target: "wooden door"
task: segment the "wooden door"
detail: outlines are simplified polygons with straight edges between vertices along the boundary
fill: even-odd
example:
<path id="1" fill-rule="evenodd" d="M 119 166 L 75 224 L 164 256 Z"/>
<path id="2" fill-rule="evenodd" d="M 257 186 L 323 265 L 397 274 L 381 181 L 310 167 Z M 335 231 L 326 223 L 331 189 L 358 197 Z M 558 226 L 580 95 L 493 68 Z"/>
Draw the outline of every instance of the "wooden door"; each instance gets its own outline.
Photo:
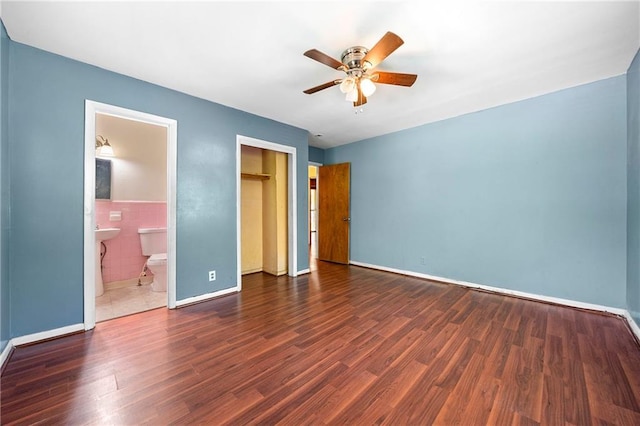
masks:
<path id="1" fill-rule="evenodd" d="M 318 182 L 318 228 L 317 232 L 318 242 L 318 259 L 344 264 L 349 264 L 349 239 L 350 217 L 350 163 L 339 164 L 319 167 Z"/>

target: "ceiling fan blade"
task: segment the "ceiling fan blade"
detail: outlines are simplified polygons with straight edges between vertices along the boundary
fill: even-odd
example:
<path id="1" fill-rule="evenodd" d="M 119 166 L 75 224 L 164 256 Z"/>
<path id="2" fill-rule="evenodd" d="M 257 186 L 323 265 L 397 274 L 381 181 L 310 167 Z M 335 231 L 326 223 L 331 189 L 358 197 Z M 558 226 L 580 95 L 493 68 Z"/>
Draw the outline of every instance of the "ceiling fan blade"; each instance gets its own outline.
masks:
<path id="1" fill-rule="evenodd" d="M 357 88 L 358 94 L 358 100 L 354 102 L 353 103 L 354 107 L 357 107 L 363 105 L 367 103 L 367 99 L 363 94 L 358 84 Z"/>
<path id="2" fill-rule="evenodd" d="M 307 94 L 312 94 L 330 87 L 340 84 L 341 80 L 333 80 L 335 81 L 328 82 L 314 87 L 303 91 Z"/>
<path id="3" fill-rule="evenodd" d="M 375 67 L 405 42 L 397 35 L 391 32 L 387 32 L 369 52 L 363 57 L 363 62 L 368 62 L 370 65 L 366 68 L 373 68 Z"/>
<path id="4" fill-rule="evenodd" d="M 345 65 L 333 58 L 326 54 L 321 52 L 316 49 L 312 49 L 305 52 L 304 55 L 310 58 L 328 66 L 335 69 L 339 69 Z"/>
<path id="5" fill-rule="evenodd" d="M 411 74 L 388 72 L 378 71 L 370 78 L 374 81 L 378 83 L 396 85 L 409 87 L 413 85 L 417 78 L 417 74 Z"/>

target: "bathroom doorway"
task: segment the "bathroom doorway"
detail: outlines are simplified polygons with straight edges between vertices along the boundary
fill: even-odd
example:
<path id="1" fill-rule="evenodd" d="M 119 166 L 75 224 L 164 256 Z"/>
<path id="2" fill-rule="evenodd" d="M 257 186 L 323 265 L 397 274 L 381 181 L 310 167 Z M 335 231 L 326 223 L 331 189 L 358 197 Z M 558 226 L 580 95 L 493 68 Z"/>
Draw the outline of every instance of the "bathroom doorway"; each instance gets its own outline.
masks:
<path id="1" fill-rule="evenodd" d="M 237 263 L 238 291 L 242 288 L 242 274 L 262 271 L 275 275 L 297 276 L 297 243 L 296 148 L 242 136 L 237 136 L 237 143 Z"/>
<path id="2" fill-rule="evenodd" d="M 85 329 L 92 329 L 97 322 L 163 306 L 175 308 L 175 207 L 176 145 L 177 121 L 107 105 L 87 100 L 85 115 L 85 242 L 84 265 Z M 147 242 L 152 235 L 155 245 L 160 241 L 162 246 L 152 246 L 159 253 L 143 253 L 140 242 L 141 234 Z M 105 145 L 114 152 L 106 157 L 101 151 Z"/>

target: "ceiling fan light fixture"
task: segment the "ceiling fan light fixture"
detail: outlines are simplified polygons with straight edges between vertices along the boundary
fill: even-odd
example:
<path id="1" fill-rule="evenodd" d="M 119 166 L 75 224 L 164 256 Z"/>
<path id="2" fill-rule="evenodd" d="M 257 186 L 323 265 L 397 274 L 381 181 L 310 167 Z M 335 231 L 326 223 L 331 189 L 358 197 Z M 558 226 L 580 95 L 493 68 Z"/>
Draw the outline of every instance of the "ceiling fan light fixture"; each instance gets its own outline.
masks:
<path id="1" fill-rule="evenodd" d="M 343 79 L 340 85 L 340 88 L 341 92 L 347 94 L 351 92 L 355 89 L 355 80 L 354 78 L 349 76 Z"/>
<path id="2" fill-rule="evenodd" d="M 367 97 L 371 96 L 376 90 L 376 87 L 374 83 L 368 78 L 362 78 L 360 81 L 360 88 L 364 96 Z"/>
<path id="3" fill-rule="evenodd" d="M 346 93 L 346 95 L 345 100 L 349 102 L 356 102 L 358 99 L 358 91 L 354 84 L 352 91 Z"/>

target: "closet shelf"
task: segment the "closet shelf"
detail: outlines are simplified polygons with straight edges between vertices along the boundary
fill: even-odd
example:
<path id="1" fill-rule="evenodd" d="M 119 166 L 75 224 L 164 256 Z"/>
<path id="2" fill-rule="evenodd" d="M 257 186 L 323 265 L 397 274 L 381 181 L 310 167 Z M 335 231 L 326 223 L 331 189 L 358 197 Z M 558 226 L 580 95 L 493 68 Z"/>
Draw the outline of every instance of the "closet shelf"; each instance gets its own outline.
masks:
<path id="1" fill-rule="evenodd" d="M 267 174 L 257 173 L 246 173 L 242 172 L 241 175 L 242 178 L 251 179 L 262 180 L 266 180 L 270 179 L 271 175 Z"/>

